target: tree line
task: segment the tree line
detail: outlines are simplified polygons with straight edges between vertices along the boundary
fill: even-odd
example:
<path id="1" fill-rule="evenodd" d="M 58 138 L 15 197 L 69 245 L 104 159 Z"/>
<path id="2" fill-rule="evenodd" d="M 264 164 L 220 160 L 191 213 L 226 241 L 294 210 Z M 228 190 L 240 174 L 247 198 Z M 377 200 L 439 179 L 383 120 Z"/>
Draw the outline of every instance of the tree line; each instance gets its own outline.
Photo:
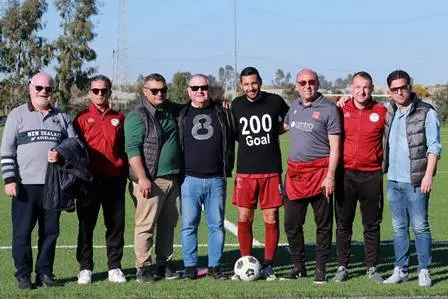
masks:
<path id="1" fill-rule="evenodd" d="M 1 74 L 0 89 L 0 104 L 5 114 L 27 98 L 27 87 L 29 78 L 34 74 L 55 62 L 56 80 L 55 96 L 58 105 L 64 109 L 68 106 L 73 95 L 73 88 L 84 90 L 89 76 L 96 72 L 95 68 L 85 65 L 96 59 L 96 52 L 88 44 L 95 38 L 94 27 L 91 18 L 98 14 L 98 1 L 90 0 L 54 0 L 53 3 L 60 18 L 59 26 L 62 33 L 54 40 L 49 40 L 42 35 L 42 29 L 46 28 L 43 17 L 47 10 L 49 5 L 48 1 L 42 0 L 10 0 L 4 2 L 0 22 L 0 70 Z"/>

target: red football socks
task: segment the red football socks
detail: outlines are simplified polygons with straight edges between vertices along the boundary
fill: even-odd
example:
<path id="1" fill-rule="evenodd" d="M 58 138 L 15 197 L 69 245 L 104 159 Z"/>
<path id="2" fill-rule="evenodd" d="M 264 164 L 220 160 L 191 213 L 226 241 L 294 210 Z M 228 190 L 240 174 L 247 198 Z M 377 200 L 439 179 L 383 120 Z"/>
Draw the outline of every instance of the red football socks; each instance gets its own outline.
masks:
<path id="1" fill-rule="evenodd" d="M 279 226 L 278 222 L 274 223 L 264 223 L 265 227 L 265 248 L 264 259 L 267 261 L 273 261 L 276 253 L 279 240 Z"/>
<path id="2" fill-rule="evenodd" d="M 238 222 L 238 239 L 240 247 L 240 252 L 241 256 L 253 255 L 252 254 L 252 245 L 253 237 L 252 226 L 252 222 Z"/>

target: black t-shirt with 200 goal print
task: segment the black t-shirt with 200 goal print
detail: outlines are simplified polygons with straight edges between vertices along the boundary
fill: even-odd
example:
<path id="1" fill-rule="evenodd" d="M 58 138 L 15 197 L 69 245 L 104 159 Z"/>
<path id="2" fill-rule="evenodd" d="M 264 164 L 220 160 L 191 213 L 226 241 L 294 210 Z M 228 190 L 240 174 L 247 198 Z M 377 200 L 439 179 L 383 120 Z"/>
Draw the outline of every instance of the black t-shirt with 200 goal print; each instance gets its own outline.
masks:
<path id="1" fill-rule="evenodd" d="M 216 110 L 211 105 L 201 109 L 189 106 L 186 116 L 185 129 L 183 134 L 184 142 L 185 166 L 185 174 L 191 176 L 205 178 L 210 177 L 223 176 L 223 157 L 222 134 L 221 128 Z"/>
<path id="2" fill-rule="evenodd" d="M 237 167 L 237 173 L 248 174 L 257 174 L 282 173 L 281 155 L 278 136 L 280 128 L 283 124 L 284 118 L 289 109 L 283 98 L 277 95 L 265 92 L 261 92 L 258 99 L 252 103 L 244 96 L 237 97 L 232 103 L 232 111 L 237 126 L 238 140 Z"/>

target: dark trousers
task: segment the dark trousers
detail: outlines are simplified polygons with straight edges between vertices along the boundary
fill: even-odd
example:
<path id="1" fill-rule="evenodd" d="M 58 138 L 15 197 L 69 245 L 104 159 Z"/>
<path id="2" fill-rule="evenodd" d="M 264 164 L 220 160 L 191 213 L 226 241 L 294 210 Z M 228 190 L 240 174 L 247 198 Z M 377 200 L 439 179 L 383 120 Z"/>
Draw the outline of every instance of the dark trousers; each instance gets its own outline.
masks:
<path id="1" fill-rule="evenodd" d="M 295 265 L 305 265 L 305 247 L 303 231 L 303 226 L 305 222 L 308 205 L 311 204 L 314 212 L 314 218 L 316 225 L 316 244 L 315 251 L 317 268 L 321 269 L 325 269 L 325 265 L 328 257 L 331 246 L 333 217 L 333 212 L 332 197 L 328 201 L 323 195 L 319 194 L 319 195 L 304 199 L 296 200 L 285 200 L 285 218 L 284 222 L 285 226 L 285 232 L 287 236 L 290 250 L 292 263 Z"/>
<path id="2" fill-rule="evenodd" d="M 107 251 L 108 265 L 109 270 L 117 268 L 121 268 L 121 262 L 123 254 L 124 240 L 125 214 L 125 201 L 126 177 L 117 177 L 107 180 L 97 180 L 93 182 L 89 189 L 87 200 L 79 201 L 77 207 L 77 213 L 79 222 L 77 252 L 77 260 L 80 265 L 80 270 L 93 270 L 94 266 L 93 257 L 93 233 L 96 225 L 100 207 L 102 207 L 104 220 L 106 231 L 105 235 Z"/>
<path id="3" fill-rule="evenodd" d="M 59 235 L 59 223 L 60 211 L 47 211 L 43 209 L 44 185 L 19 185 L 18 195 L 12 199 L 12 225 L 13 229 L 12 240 L 12 253 L 16 271 L 15 276 L 30 276 L 33 269 L 33 263 L 31 241 L 31 234 L 37 222 L 39 227 L 38 234 L 38 250 L 35 268 L 37 274 L 43 274 L 52 275 L 55 255 L 56 242 Z"/>
<path id="4" fill-rule="evenodd" d="M 383 204 L 383 177 L 381 171 L 371 172 L 363 172 L 348 170 L 344 170 L 338 182 L 338 189 L 336 189 L 336 199 L 335 210 L 337 227 L 336 234 L 336 249 L 339 265 L 347 267 L 351 252 L 352 228 L 356 210 L 357 202 L 359 200 L 364 232 L 364 246 L 366 262 L 367 267 L 374 267 L 378 264 L 380 237 L 380 224 L 382 220 Z"/>

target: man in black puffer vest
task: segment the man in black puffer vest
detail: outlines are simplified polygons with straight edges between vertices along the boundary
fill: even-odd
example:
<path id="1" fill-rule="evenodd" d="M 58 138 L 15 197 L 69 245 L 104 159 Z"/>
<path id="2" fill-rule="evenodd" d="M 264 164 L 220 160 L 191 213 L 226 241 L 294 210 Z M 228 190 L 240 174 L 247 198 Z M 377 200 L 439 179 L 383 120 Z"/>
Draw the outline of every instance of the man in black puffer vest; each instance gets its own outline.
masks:
<path id="1" fill-rule="evenodd" d="M 432 242 L 428 219 L 428 201 L 438 160 L 441 152 L 440 133 L 440 125 L 437 114 L 433 107 L 419 99 L 416 94 L 412 92 L 410 75 L 403 70 L 397 70 L 388 75 L 387 82 L 393 100 L 388 106 L 385 131 L 385 148 L 384 171 L 388 172 L 387 193 L 392 217 L 393 237 L 395 260 L 393 274 L 383 282 L 387 284 L 394 284 L 406 281 L 408 277 L 409 255 L 409 236 L 408 229 L 410 223 L 415 235 L 415 244 L 419 266 L 418 267 L 418 284 L 422 287 L 431 287 L 431 281 L 429 269 L 431 262 L 431 250 Z"/>
<path id="2" fill-rule="evenodd" d="M 135 224 L 134 241 L 137 273 L 136 278 L 137 282 L 143 283 L 155 281 L 152 266 L 152 253 L 154 243 L 157 265 L 155 274 L 161 278 L 172 279 L 179 278 L 171 263 L 173 251 L 173 241 L 174 231 L 178 218 L 179 186 L 179 175 L 181 168 L 181 153 L 178 135 L 177 118 L 182 105 L 174 103 L 166 99 L 167 87 L 165 78 L 159 74 L 149 74 L 144 81 L 143 92 L 145 97 L 128 115 L 125 120 L 125 150 L 128 157 L 130 166 L 129 173 L 131 181 L 130 187 L 135 205 Z M 157 234 L 154 242 L 154 234 L 157 226 Z"/>

